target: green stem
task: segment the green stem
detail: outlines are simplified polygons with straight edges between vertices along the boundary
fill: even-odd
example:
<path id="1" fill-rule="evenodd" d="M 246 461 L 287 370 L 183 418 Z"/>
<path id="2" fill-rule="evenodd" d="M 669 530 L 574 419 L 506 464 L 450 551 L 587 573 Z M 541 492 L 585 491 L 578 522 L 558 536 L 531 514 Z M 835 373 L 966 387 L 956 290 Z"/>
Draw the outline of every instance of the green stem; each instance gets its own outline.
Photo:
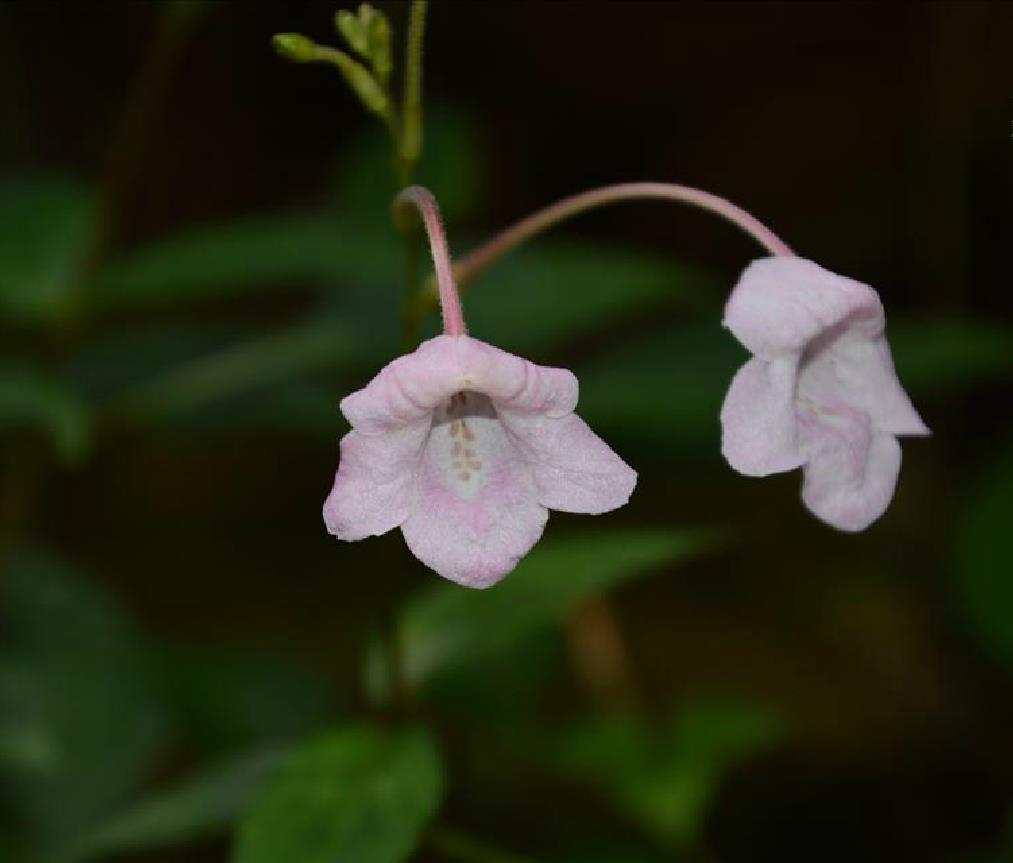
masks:
<path id="1" fill-rule="evenodd" d="M 500 849 L 454 828 L 438 826 L 430 830 L 426 837 L 428 846 L 434 851 L 452 860 L 462 863 L 534 863 L 529 859 Z"/>
<path id="2" fill-rule="evenodd" d="M 400 128 L 394 127 L 395 168 L 400 186 L 404 188 L 412 184 L 416 167 L 422 151 L 422 58 L 427 0 L 414 0 L 410 6 L 405 55 L 404 81 Z M 411 350 L 418 342 L 426 305 L 422 300 L 419 272 L 420 256 L 418 229 L 415 224 L 403 227 L 405 239 L 404 286 L 402 300 L 402 346 L 405 351 Z"/>
<path id="3" fill-rule="evenodd" d="M 400 163 L 400 181 L 402 186 L 410 185 L 413 178 L 414 168 L 420 157 L 422 149 L 422 59 L 427 0 L 413 0 L 410 7 L 405 60 L 405 70 L 399 159 Z"/>

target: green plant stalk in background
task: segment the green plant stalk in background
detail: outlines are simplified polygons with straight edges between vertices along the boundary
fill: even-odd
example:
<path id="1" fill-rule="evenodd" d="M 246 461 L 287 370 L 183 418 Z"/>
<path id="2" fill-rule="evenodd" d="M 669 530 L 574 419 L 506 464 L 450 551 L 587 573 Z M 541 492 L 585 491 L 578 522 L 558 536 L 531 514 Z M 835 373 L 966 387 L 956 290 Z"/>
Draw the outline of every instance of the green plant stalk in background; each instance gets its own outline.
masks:
<path id="1" fill-rule="evenodd" d="M 423 131 L 421 96 L 422 74 L 422 54 L 427 0 L 413 0 L 410 9 L 406 49 L 401 133 L 398 145 L 397 171 L 401 188 L 410 186 L 414 179 L 415 169 L 422 153 Z M 421 322 L 426 310 L 419 281 L 420 236 L 416 224 L 405 229 L 405 255 L 404 292 L 402 302 L 402 342 L 405 349 L 411 349 L 418 340 Z"/>
<path id="2" fill-rule="evenodd" d="M 326 63 L 338 69 L 365 109 L 380 119 L 390 138 L 396 182 L 402 189 L 413 183 L 423 147 L 422 66 L 427 0 L 414 0 L 410 4 L 405 48 L 401 108 L 398 112 L 388 83 L 392 69 L 389 24 L 384 14 L 365 3 L 360 5 L 357 15 L 342 9 L 335 16 L 335 27 L 350 49 L 369 62 L 369 69 L 339 49 L 319 45 L 304 35 L 296 33 L 275 34 L 272 42 L 279 54 L 290 61 L 301 63 Z M 394 220 L 404 234 L 404 283 L 401 312 L 403 349 L 411 349 L 417 343 L 423 318 L 428 308 L 420 281 L 420 252 L 418 227 L 414 222 Z"/>

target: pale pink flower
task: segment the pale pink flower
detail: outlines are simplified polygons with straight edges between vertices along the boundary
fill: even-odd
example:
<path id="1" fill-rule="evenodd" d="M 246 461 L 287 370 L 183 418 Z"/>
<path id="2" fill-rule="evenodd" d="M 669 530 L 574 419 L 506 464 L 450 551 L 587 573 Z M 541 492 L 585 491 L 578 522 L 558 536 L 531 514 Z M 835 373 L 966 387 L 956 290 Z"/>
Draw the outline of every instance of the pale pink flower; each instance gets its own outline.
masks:
<path id="1" fill-rule="evenodd" d="M 902 459 L 897 435 L 922 436 L 930 433 L 897 379 L 885 333 L 885 316 L 879 297 L 871 287 L 828 271 L 810 261 L 791 256 L 776 256 L 755 261 L 744 271 L 725 307 L 724 324 L 753 355 L 734 377 L 721 410 L 722 452 L 733 468 L 746 475 L 762 476 L 803 467 L 802 501 L 822 521 L 845 531 L 861 531 L 882 515 L 892 498 Z"/>
<path id="2" fill-rule="evenodd" d="M 625 505 L 636 483 L 636 474 L 573 412 L 578 400 L 578 381 L 571 371 L 537 365 L 468 336 L 435 201 L 422 187 L 410 187 L 400 194 L 397 204 L 417 207 L 429 234 L 444 320 L 444 333 L 421 344 L 413 353 L 394 359 L 364 388 L 346 397 L 339 406 L 353 429 L 341 440 L 339 468 L 323 510 L 326 528 L 341 540 L 358 540 L 400 527 L 409 549 L 422 562 L 446 578 L 466 586 L 485 588 L 507 575 L 540 538 L 550 509 L 595 515 Z"/>
<path id="3" fill-rule="evenodd" d="M 636 483 L 636 474 L 573 412 L 578 398 L 578 380 L 569 370 L 539 366 L 465 335 L 442 335 L 421 344 L 417 350 L 388 364 L 366 387 L 344 398 L 340 407 L 353 429 L 342 439 L 339 469 L 323 512 L 328 530 L 342 540 L 356 540 L 400 527 L 410 550 L 425 564 L 448 579 L 472 587 L 488 587 L 510 572 L 541 536 L 550 509 L 578 513 L 601 513 L 625 505 Z"/>

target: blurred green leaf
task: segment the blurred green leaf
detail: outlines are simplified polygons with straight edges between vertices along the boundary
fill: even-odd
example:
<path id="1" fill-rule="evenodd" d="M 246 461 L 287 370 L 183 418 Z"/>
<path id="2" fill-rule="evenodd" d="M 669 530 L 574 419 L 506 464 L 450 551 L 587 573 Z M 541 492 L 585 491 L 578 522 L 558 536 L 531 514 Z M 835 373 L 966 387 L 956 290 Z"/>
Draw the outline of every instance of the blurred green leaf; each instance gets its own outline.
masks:
<path id="1" fill-rule="evenodd" d="M 394 863 L 407 859 L 414 849 L 421 831 L 434 814 L 442 797 L 442 767 L 433 741 L 422 731 L 387 733 L 378 729 L 357 727 L 338 729 L 300 748 L 283 771 L 260 796 L 240 825 L 234 856 L 235 863 L 333 863 L 338 860 L 359 863 Z"/>
<path id="2" fill-rule="evenodd" d="M 79 462 L 89 446 L 91 418 L 83 401 L 71 390 L 60 382 L 40 372 L 25 369 L 0 367 L 0 430 L 7 428 L 37 428 L 47 435 L 62 459 L 69 463 Z"/>
<path id="3" fill-rule="evenodd" d="M 279 748 L 245 753 L 231 758 L 181 782 L 170 789 L 158 792 L 90 829 L 57 857 L 62 861 L 77 861 L 191 841 L 224 832 L 239 818 L 262 788 L 284 763 L 288 755 L 288 749 Z"/>
<path id="4" fill-rule="evenodd" d="M 0 610 L 4 643 L 0 655 L 3 730 L 17 728 L 19 746 L 30 740 L 33 756 L 8 769 L 0 780 L 24 822 L 32 827 L 41 841 L 57 842 L 86 827 L 126 799 L 144 779 L 162 745 L 167 722 L 142 650 L 127 624 L 110 601 L 61 562 L 46 554 L 21 552 L 12 557 L 0 582 Z M 13 748 L 9 740 L 0 745 L 0 751 Z"/>
<path id="5" fill-rule="evenodd" d="M 602 327 L 613 326 L 624 316 L 663 304 L 671 305 L 710 299 L 713 279 L 703 273 L 640 251 L 579 244 L 542 242 L 517 250 L 476 280 L 463 298 L 470 329 L 476 336 L 513 352 L 529 354 Z"/>
<path id="6" fill-rule="evenodd" d="M 150 322 L 139 322 L 125 328 L 113 325 L 95 332 L 78 346 L 62 368 L 65 375 L 88 399 L 100 400 L 116 391 L 140 386 L 143 381 L 163 375 L 170 370 L 211 354 L 222 347 L 254 336 L 262 325 L 236 315 L 225 321 L 215 319 L 167 320 L 160 318 Z"/>
<path id="7" fill-rule="evenodd" d="M 650 569 L 690 558 L 703 552 L 711 544 L 706 532 L 651 529 L 608 530 L 543 541 L 520 563 L 516 571 L 497 586 L 487 591 L 464 590 L 449 584 L 431 588 L 407 605 L 401 614 L 398 626 L 399 643 L 403 658 L 403 682 L 414 689 L 455 663 L 477 661 L 485 654 L 509 646 L 534 629 L 561 619 L 572 605 L 588 595 L 599 594 Z"/>
<path id="8" fill-rule="evenodd" d="M 463 657 L 447 669 L 450 673 L 436 674 L 426 683 L 426 704 L 438 709 L 441 715 L 498 734 L 502 739 L 517 740 L 523 748 L 526 735 L 543 736 L 540 726 L 531 727 L 531 717 L 538 716 L 545 702 L 545 694 L 560 684 L 573 680 L 573 657 L 562 627 L 542 626 L 523 632 L 509 642 L 509 649 L 479 652 L 473 660 Z M 384 688 L 369 693 L 381 703 L 387 695 L 385 678 L 381 678 Z"/>
<path id="9" fill-rule="evenodd" d="M 148 246 L 111 265 L 96 278 L 95 293 L 98 299 L 108 305 L 162 304 L 233 295 L 254 288 L 285 290 L 298 281 L 363 281 L 371 283 L 397 280 L 400 272 L 398 239 L 392 227 L 382 229 L 353 215 L 346 219 L 318 216 L 260 216 L 198 228 Z"/>
<path id="10" fill-rule="evenodd" d="M 905 321 L 890 327 L 888 334 L 899 375 L 905 386 L 914 393 L 927 393 L 950 390 L 991 378 L 1010 377 L 1013 373 L 1013 328 L 1000 322 L 950 318 L 943 320 Z"/>
<path id="11" fill-rule="evenodd" d="M 95 228 L 96 206 L 87 187 L 66 180 L 40 179 L 13 183 L 0 188 L 0 317 L 34 323 L 57 320 L 67 313 L 76 301 L 75 292 L 80 269 L 88 253 Z"/>
<path id="12" fill-rule="evenodd" d="M 418 169 L 419 181 L 428 187 L 437 196 L 442 214 L 451 225 L 474 216 L 485 195 L 488 181 L 487 149 L 478 129 L 468 115 L 447 107 L 437 105 L 426 107 L 425 126 L 426 143 Z"/>
<path id="13" fill-rule="evenodd" d="M 484 148 L 477 130 L 465 115 L 447 108 L 435 107 L 426 111 L 426 145 L 418 171 L 419 181 L 428 187 L 436 197 L 453 242 L 458 222 L 474 215 L 484 193 L 488 174 Z M 385 131 L 370 127 L 350 144 L 339 163 L 335 179 L 339 200 L 344 212 L 354 214 L 377 226 L 391 226 L 391 201 L 398 190 L 390 156 L 390 147 Z"/>
<path id="14" fill-rule="evenodd" d="M 211 403 L 279 381 L 303 372 L 340 364 L 354 356 L 348 329 L 340 322 L 314 319 L 279 332 L 251 339 L 193 360 L 161 376 L 142 382 L 130 391 L 113 397 L 105 408 L 110 415 L 133 422 L 159 420 L 169 416 L 195 410 Z"/>
<path id="15" fill-rule="evenodd" d="M 637 439 L 658 446 L 660 456 L 686 444 L 709 443 L 717 454 L 720 437 L 718 414 L 725 392 L 736 370 L 748 356 L 727 332 L 722 331 L 716 316 L 675 325 L 665 332 L 647 336 L 601 356 L 577 369 L 581 385 L 579 412 L 595 429 L 608 429 L 629 439 Z"/>
<path id="16" fill-rule="evenodd" d="M 1013 534 L 1010 530 L 1010 520 L 1013 513 L 1013 447 L 1007 447 L 1001 457 L 984 472 L 975 490 L 970 494 L 968 505 L 957 536 L 954 575 L 962 609 L 973 633 L 1013 673 Z"/>
<path id="17" fill-rule="evenodd" d="M 189 648 L 169 652 L 162 656 L 162 669 L 177 717 L 177 725 L 185 731 L 188 743 L 195 743 L 202 751 L 221 752 L 238 747 L 288 742 L 322 729 L 335 713 L 329 682 L 299 664 L 279 658 L 218 650 Z"/>
<path id="18" fill-rule="evenodd" d="M 580 726 L 563 739 L 560 749 L 562 764 L 576 773 L 595 780 L 632 817 L 636 819 L 655 837 L 676 847 L 684 847 L 698 837 L 705 815 L 728 769 L 778 740 L 783 730 L 779 718 L 767 708 L 745 702 L 712 700 L 699 702 L 676 711 L 662 727 L 653 727 L 636 715 L 605 715 Z"/>

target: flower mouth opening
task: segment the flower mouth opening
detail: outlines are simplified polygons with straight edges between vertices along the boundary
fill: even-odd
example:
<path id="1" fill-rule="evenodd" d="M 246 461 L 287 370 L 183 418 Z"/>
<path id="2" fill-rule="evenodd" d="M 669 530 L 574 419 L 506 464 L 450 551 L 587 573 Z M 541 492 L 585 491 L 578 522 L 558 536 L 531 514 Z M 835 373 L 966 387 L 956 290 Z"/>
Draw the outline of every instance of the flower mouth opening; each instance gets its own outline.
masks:
<path id="1" fill-rule="evenodd" d="M 454 393 L 434 410 L 431 436 L 442 440 L 443 458 L 446 470 L 456 481 L 460 491 L 473 493 L 478 482 L 484 475 L 491 452 L 485 452 L 498 436 L 499 416 L 491 399 L 483 393 L 473 390 L 461 390 Z"/>

